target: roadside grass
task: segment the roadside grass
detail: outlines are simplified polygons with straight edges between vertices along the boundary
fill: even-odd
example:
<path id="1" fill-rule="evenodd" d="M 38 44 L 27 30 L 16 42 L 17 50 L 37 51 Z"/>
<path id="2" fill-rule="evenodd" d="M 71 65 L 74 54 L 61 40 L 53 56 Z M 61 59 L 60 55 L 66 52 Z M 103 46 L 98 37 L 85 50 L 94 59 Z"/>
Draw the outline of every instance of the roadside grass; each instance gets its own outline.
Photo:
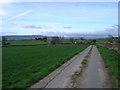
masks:
<path id="1" fill-rule="evenodd" d="M 118 83 L 120 73 L 118 69 L 119 67 L 117 66 L 120 66 L 120 63 L 118 63 L 118 60 L 120 60 L 120 55 L 116 52 L 118 51 L 108 49 L 108 48 L 102 46 L 98 46 L 97 44 L 98 51 L 99 50 L 105 64 L 105 66 L 108 70 L 108 73 L 111 79 L 113 89 L 114 88 L 118 88 L 118 86 L 120 86 Z"/>
<path id="2" fill-rule="evenodd" d="M 3 47 L 2 50 L 2 70 L 3 68 L 2 77 L 4 78 L 2 78 L 3 88 L 26 88 L 28 87 L 39 80 L 43 78 L 58 67 L 64 63 L 78 53 L 85 49 L 89 45 L 80 45 L 82 46 L 74 45 L 67 45 L 63 46 L 56 45 L 58 46 L 51 46 L 44 45 L 40 46 L 29 46 L 23 47 L 25 46 L 9 47 Z"/>

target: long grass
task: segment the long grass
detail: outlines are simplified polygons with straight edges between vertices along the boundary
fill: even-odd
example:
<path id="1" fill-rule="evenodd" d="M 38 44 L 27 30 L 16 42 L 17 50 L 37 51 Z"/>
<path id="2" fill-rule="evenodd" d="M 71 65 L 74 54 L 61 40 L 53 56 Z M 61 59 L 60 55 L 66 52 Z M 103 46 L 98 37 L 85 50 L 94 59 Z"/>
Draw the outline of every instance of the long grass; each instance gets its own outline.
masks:
<path id="1" fill-rule="evenodd" d="M 49 46 L 46 45 L 42 46 L 25 46 L 7 47 L 3 47 L 3 55 L 2 53 L 3 61 L 3 88 L 25 88 L 31 85 L 37 81 L 43 78 L 58 67 L 62 64 L 64 63 L 76 54 L 80 52 L 86 48 L 87 46 L 88 45 L 79 46 L 75 45 L 57 46 Z"/>

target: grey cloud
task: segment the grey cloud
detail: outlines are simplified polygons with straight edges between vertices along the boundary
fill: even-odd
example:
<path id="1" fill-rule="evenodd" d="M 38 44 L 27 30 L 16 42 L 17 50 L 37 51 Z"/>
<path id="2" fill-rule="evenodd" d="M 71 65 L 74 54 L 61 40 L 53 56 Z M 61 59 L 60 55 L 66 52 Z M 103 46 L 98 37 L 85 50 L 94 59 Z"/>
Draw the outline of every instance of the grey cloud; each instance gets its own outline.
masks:
<path id="1" fill-rule="evenodd" d="M 64 26 L 64 29 L 71 29 L 73 27 L 68 26 Z"/>
<path id="2" fill-rule="evenodd" d="M 118 30 L 115 28 L 107 28 L 104 30 L 99 31 L 101 30 L 97 31 L 91 32 L 83 32 L 85 33 L 77 32 L 50 32 L 52 31 L 48 32 L 44 32 L 45 35 L 52 36 L 61 36 L 70 37 L 74 37 L 81 38 L 79 37 L 90 38 L 106 38 L 109 36 L 107 35 L 118 36 Z"/>
<path id="3" fill-rule="evenodd" d="M 25 28 L 37 29 L 42 29 L 42 27 L 36 26 L 32 24 L 30 24 L 22 26 Z"/>
<path id="4" fill-rule="evenodd" d="M 105 29 L 105 33 L 107 33 L 114 36 L 118 35 L 118 31 L 119 33 L 118 29 L 118 25 L 115 25 L 109 28 L 107 28 Z"/>

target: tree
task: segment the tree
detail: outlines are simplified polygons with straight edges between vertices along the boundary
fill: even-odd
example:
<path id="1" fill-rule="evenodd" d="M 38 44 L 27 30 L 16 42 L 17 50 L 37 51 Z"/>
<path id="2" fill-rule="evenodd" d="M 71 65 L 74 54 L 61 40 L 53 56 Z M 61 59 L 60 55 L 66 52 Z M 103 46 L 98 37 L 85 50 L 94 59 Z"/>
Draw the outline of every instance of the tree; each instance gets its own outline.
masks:
<path id="1" fill-rule="evenodd" d="M 35 40 L 38 40 L 38 38 L 35 38 Z"/>
<path id="2" fill-rule="evenodd" d="M 95 38 L 93 41 L 94 45 L 96 42 Z"/>
<path id="3" fill-rule="evenodd" d="M 46 42 L 47 42 L 47 37 L 45 37 L 47 36 L 43 37 L 43 41 Z"/>
<path id="4" fill-rule="evenodd" d="M 53 45 L 61 43 L 60 42 L 60 41 L 59 37 L 53 37 L 51 42 L 49 42 Z"/>
<path id="5" fill-rule="evenodd" d="M 40 41 L 44 40 L 42 38 L 38 38 L 37 40 L 42 40 Z"/>

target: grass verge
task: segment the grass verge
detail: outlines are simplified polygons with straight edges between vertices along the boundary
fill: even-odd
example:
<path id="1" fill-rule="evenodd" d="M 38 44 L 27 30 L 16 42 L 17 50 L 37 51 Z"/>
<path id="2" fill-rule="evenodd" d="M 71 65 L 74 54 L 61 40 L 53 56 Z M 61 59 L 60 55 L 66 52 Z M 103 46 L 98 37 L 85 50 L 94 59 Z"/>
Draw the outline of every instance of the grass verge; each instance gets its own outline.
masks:
<path id="1" fill-rule="evenodd" d="M 120 87 L 120 84 L 118 84 L 118 79 L 120 75 L 120 73 L 118 69 L 118 65 L 119 67 L 120 65 L 118 62 L 119 59 L 120 61 L 120 55 L 116 52 L 118 51 L 108 49 L 108 48 L 102 46 L 98 46 L 97 44 L 98 51 L 99 50 L 105 64 L 105 66 L 108 70 L 108 73 L 111 78 L 112 86 L 114 88 L 118 88 L 119 85 Z"/>

